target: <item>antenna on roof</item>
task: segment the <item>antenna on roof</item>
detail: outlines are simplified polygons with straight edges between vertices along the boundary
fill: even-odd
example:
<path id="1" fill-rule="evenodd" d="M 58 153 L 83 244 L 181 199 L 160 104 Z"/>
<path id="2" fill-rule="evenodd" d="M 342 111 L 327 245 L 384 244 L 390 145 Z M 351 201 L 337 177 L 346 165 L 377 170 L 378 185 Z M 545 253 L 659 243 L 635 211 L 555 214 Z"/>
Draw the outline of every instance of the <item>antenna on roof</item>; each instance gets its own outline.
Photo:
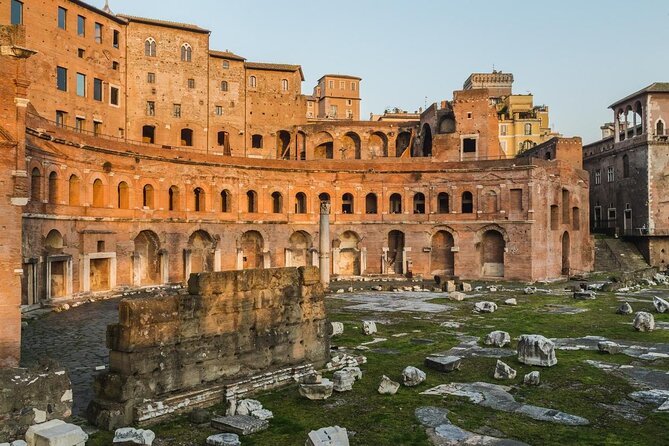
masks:
<path id="1" fill-rule="evenodd" d="M 103 8 L 103 11 L 109 14 L 112 14 L 112 12 L 109 6 L 108 0 L 105 0 L 105 4 Z"/>

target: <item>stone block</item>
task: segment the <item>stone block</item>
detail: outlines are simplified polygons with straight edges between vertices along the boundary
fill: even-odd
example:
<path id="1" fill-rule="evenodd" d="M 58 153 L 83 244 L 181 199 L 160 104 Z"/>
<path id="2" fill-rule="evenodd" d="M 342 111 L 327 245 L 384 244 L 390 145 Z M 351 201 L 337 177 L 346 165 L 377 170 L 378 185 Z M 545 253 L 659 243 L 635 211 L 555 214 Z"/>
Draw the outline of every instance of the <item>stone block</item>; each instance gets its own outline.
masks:
<path id="1" fill-rule="evenodd" d="M 532 371 L 524 376 L 524 380 L 523 381 L 525 385 L 531 385 L 538 386 L 540 383 L 540 372 L 536 371 Z"/>
<path id="2" fill-rule="evenodd" d="M 471 292 L 472 290 L 472 285 L 469 283 L 463 282 L 460 284 L 460 288 L 462 292 Z"/>
<path id="3" fill-rule="evenodd" d="M 233 433 L 240 435 L 248 435 L 265 430 L 269 427 L 269 422 L 266 420 L 261 420 L 249 415 L 231 415 L 233 416 L 216 417 L 211 420 L 211 426 L 216 429 L 226 432 Z"/>
<path id="4" fill-rule="evenodd" d="M 335 391 L 340 392 L 350 391 L 356 379 L 353 373 L 349 371 L 345 370 L 340 370 L 333 373 L 333 387 Z"/>
<path id="5" fill-rule="evenodd" d="M 508 332 L 501 331 L 497 330 L 490 333 L 486 336 L 484 343 L 486 345 L 493 345 L 496 347 L 503 347 L 510 343 L 510 336 Z"/>
<path id="6" fill-rule="evenodd" d="M 43 423 L 34 425 L 29 427 L 25 435 L 26 443 L 27 441 L 28 446 L 35 446 L 35 434 L 43 430 L 49 429 L 53 427 L 66 424 L 63 420 L 55 419 Z"/>
<path id="7" fill-rule="evenodd" d="M 262 403 L 256 400 L 250 399 L 245 399 L 238 401 L 236 411 L 235 413 L 239 415 L 250 415 L 254 411 L 258 410 L 263 409 Z"/>
<path id="8" fill-rule="evenodd" d="M 326 427 L 309 433 L 305 446 L 349 446 L 349 441 L 346 429 L 338 426 Z"/>
<path id="9" fill-rule="evenodd" d="M 339 322 L 331 322 L 331 337 L 337 336 L 343 334 L 344 332 L 344 327 L 343 323 Z"/>
<path id="10" fill-rule="evenodd" d="M 510 379 L 515 379 L 517 372 L 508 365 L 501 360 L 497 360 L 496 365 L 494 372 L 494 378 L 499 380 Z"/>
<path id="11" fill-rule="evenodd" d="M 481 301 L 483 302 L 479 302 L 475 303 L 475 305 L 474 309 L 476 312 L 483 313 L 492 313 L 496 311 L 497 309 L 497 305 L 493 302 L 485 301 Z"/>
<path id="12" fill-rule="evenodd" d="M 451 300 L 458 301 L 462 301 L 464 300 L 466 296 L 464 293 L 456 291 L 452 291 L 448 293 L 448 298 Z"/>
<path id="13" fill-rule="evenodd" d="M 601 341 L 599 342 L 598 343 L 598 350 L 603 353 L 614 354 L 616 354 L 622 352 L 623 348 L 623 347 L 616 343 L 611 341 Z"/>
<path id="14" fill-rule="evenodd" d="M 407 366 L 402 373 L 403 382 L 405 386 L 412 387 L 420 384 L 425 381 L 427 375 L 423 371 L 415 367 L 411 366 Z"/>
<path id="15" fill-rule="evenodd" d="M 323 400 L 329 398 L 332 394 L 334 387 L 333 382 L 323 377 L 321 383 L 315 384 L 300 384 L 299 389 L 299 394 L 311 400 Z"/>
<path id="16" fill-rule="evenodd" d="M 81 428 L 81 427 L 71 424 L 64 423 L 37 431 L 34 435 L 34 446 L 85 446 L 88 436 Z"/>
<path id="17" fill-rule="evenodd" d="M 541 335 L 522 335 L 519 340 L 517 349 L 519 362 L 529 365 L 544 366 L 550 367 L 558 363 L 555 354 L 555 346 L 553 342 Z"/>
<path id="18" fill-rule="evenodd" d="M 363 321 L 362 332 L 366 335 L 371 335 L 375 333 L 377 333 L 377 327 L 375 322 L 373 321 Z"/>
<path id="19" fill-rule="evenodd" d="M 445 281 L 442 289 L 448 293 L 455 292 L 457 289 L 455 281 L 451 280 Z"/>
<path id="20" fill-rule="evenodd" d="M 273 413 L 273 412 L 267 409 L 261 408 L 263 409 L 258 409 L 251 412 L 252 416 L 261 420 L 269 420 L 273 418 L 274 418 Z"/>
<path id="21" fill-rule="evenodd" d="M 653 331 L 655 327 L 655 323 L 653 315 L 650 313 L 641 311 L 636 313 L 635 318 L 633 322 L 633 326 L 636 331 L 644 332 L 648 332 Z"/>
<path id="22" fill-rule="evenodd" d="M 223 433 L 214 435 L 208 437 L 206 441 L 207 446 L 241 446 L 241 442 L 238 435 L 233 433 Z"/>
<path id="23" fill-rule="evenodd" d="M 653 300 L 653 304 L 655 308 L 658 313 L 664 313 L 668 311 L 669 309 L 669 302 L 659 297 L 655 296 L 654 296 Z"/>
<path id="24" fill-rule="evenodd" d="M 633 310 L 631 306 L 628 302 L 624 302 L 616 311 L 617 314 L 626 315 L 632 314 Z"/>
<path id="25" fill-rule="evenodd" d="M 385 394 L 394 395 L 398 390 L 400 386 L 398 382 L 393 381 L 385 375 L 383 375 L 380 383 L 378 389 L 378 394 Z"/>
<path id="26" fill-rule="evenodd" d="M 462 358 L 457 356 L 430 356 L 425 359 L 425 366 L 434 370 L 445 372 L 450 372 L 456 370 L 460 368 Z"/>
<path id="27" fill-rule="evenodd" d="M 577 291 L 573 293 L 573 298 L 577 300 L 592 300 L 596 299 L 596 295 L 594 291 L 590 290 L 584 290 L 580 291 Z"/>

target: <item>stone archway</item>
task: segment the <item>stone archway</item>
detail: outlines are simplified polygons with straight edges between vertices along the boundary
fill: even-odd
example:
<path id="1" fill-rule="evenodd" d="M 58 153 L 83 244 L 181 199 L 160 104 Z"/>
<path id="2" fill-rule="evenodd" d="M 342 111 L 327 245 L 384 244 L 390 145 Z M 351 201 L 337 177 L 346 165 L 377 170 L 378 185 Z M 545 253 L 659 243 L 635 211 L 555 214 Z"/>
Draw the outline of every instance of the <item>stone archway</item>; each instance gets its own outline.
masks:
<path id="1" fill-rule="evenodd" d="M 404 260 L 405 234 L 401 231 L 397 230 L 389 231 L 388 238 L 388 252 L 387 259 L 388 271 L 397 274 L 404 274 Z"/>
<path id="2" fill-rule="evenodd" d="M 256 269 L 263 268 L 264 266 L 263 256 L 264 242 L 262 235 L 257 231 L 252 230 L 244 233 L 241 238 L 242 262 L 243 269 Z"/>
<path id="3" fill-rule="evenodd" d="M 360 238 L 357 233 L 350 231 L 346 231 L 340 235 L 334 244 L 336 249 L 338 248 L 337 270 L 337 274 L 344 276 L 359 275 L 361 274 L 361 259 L 360 250 L 358 246 L 360 242 Z"/>
<path id="4" fill-rule="evenodd" d="M 454 246 L 454 238 L 448 231 L 442 230 L 437 232 L 432 236 L 431 247 L 431 265 L 432 275 L 454 275 L 454 253 L 452 249 Z"/>
<path id="5" fill-rule="evenodd" d="M 155 232 L 149 230 L 145 230 L 140 232 L 134 240 L 134 246 L 135 248 L 133 257 L 135 278 L 134 283 L 139 286 L 160 284 L 162 282 L 161 277 L 161 262 L 159 238 Z"/>
<path id="6" fill-rule="evenodd" d="M 213 238 L 205 230 L 197 230 L 190 236 L 188 245 L 190 252 L 189 258 L 190 266 L 190 273 L 211 272 L 214 270 L 215 244 Z M 187 276 L 185 280 L 189 280 Z"/>
<path id="7" fill-rule="evenodd" d="M 311 264 L 309 253 L 309 249 L 311 248 L 311 236 L 307 233 L 303 231 L 295 231 L 290 237 L 288 243 L 286 265 L 288 267 L 296 267 L 307 266 Z"/>
<path id="8" fill-rule="evenodd" d="M 482 267 L 482 275 L 488 277 L 504 277 L 504 256 L 506 243 L 502 234 L 495 230 L 488 230 L 483 235 L 481 245 Z"/>

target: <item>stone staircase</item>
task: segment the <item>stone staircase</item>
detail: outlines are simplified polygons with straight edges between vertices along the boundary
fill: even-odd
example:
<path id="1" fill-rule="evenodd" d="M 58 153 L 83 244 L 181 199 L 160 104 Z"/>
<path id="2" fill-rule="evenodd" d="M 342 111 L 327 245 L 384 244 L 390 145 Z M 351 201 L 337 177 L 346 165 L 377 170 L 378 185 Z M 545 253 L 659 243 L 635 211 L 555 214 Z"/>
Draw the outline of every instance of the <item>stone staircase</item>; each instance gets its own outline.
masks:
<path id="1" fill-rule="evenodd" d="M 636 271 L 648 269 L 649 265 L 633 243 L 624 241 L 620 239 L 611 237 L 595 238 L 595 271 Z"/>

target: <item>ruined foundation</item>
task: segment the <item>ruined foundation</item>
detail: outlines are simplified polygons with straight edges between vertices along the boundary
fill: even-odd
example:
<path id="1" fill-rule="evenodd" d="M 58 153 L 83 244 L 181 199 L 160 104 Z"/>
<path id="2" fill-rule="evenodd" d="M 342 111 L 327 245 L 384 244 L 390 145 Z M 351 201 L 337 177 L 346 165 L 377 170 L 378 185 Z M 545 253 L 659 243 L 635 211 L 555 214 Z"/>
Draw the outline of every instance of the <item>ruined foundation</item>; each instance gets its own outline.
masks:
<path id="1" fill-rule="evenodd" d="M 110 370 L 95 378 L 95 399 L 88 408 L 89 420 L 100 427 L 108 430 L 134 423 L 149 423 L 171 414 L 213 405 L 245 394 L 289 384 L 325 363 L 329 356 L 323 288 L 319 280 L 319 270 L 314 267 L 303 267 L 192 274 L 189 279 L 187 295 L 123 300 L 119 308 L 119 323 L 108 327 L 107 342 L 110 349 Z"/>

